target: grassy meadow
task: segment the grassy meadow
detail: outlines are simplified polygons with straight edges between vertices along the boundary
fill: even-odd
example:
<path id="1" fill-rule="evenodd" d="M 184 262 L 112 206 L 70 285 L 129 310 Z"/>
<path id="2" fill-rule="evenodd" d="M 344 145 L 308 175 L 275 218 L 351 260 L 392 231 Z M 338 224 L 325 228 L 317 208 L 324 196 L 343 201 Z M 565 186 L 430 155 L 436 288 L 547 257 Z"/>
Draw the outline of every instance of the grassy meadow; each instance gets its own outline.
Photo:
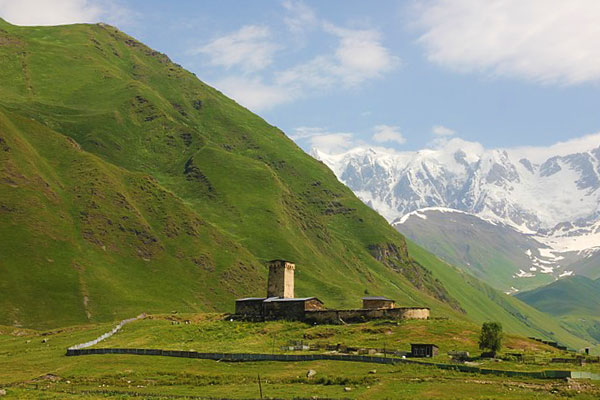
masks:
<path id="1" fill-rule="evenodd" d="M 107 323 L 77 326 L 49 331 L 38 331 L 7 327 L 0 327 L 0 388 L 7 391 L 7 398 L 43 399 L 150 398 L 203 398 L 260 399 L 258 380 L 259 374 L 264 398 L 409 399 L 414 397 L 444 399 L 539 399 L 570 398 L 593 399 L 600 395 L 600 388 L 592 381 L 543 380 L 462 373 L 417 365 L 385 365 L 332 361 L 294 362 L 224 362 L 166 357 L 126 355 L 96 355 L 65 357 L 65 351 L 68 346 L 95 338 L 114 325 Z M 222 314 L 165 314 L 154 315 L 127 325 L 117 334 L 101 343 L 96 347 L 136 347 L 181 350 L 263 353 L 281 353 L 280 346 L 302 339 L 305 343 L 325 343 L 408 350 L 411 342 L 431 342 L 440 345 L 440 355 L 431 361 L 448 362 L 447 352 L 451 350 L 468 350 L 474 355 L 480 354 L 477 348 L 478 326 L 446 320 L 412 321 L 373 321 L 361 324 L 312 326 L 297 322 L 278 321 L 261 323 L 230 321 Z M 572 365 L 548 364 L 548 359 L 564 354 L 553 348 L 519 336 L 507 335 L 503 352 L 518 352 L 537 356 L 536 364 L 522 364 L 512 361 L 473 361 L 482 367 L 513 370 L 572 369 L 600 372 L 599 365 L 578 367 Z M 307 371 L 313 369 L 317 374 L 307 378 Z"/>

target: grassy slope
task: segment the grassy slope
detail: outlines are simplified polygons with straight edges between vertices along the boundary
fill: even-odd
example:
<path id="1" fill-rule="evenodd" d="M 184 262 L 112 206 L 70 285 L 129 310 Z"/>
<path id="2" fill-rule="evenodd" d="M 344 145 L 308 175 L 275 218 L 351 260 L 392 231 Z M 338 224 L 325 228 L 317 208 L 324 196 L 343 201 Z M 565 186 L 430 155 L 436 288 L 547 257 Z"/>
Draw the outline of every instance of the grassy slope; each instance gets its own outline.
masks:
<path id="1" fill-rule="evenodd" d="M 211 88 L 160 54 L 107 25 L 87 25 L 23 28 L 0 22 L 0 262 L 0 318 L 4 323 L 28 326 L 56 326 L 86 321 L 104 321 L 148 311 L 232 310 L 234 296 L 263 294 L 266 272 L 263 261 L 277 256 L 297 261 L 297 295 L 316 295 L 331 306 L 355 306 L 365 293 L 390 296 L 403 305 L 428 305 L 436 315 L 466 318 L 452 308 L 453 300 L 439 282 L 426 270 L 410 260 L 403 237 L 341 185 L 328 168 L 305 154 L 280 131 Z M 479 305 L 461 294 L 462 276 L 453 269 L 435 273 L 476 321 L 495 317 L 486 298 L 501 295 L 482 286 L 475 291 L 486 294 Z M 523 319 L 515 315 L 502 318 L 508 329 L 521 332 L 533 330 L 550 334 L 554 326 L 542 318 Z M 439 262 L 417 250 L 415 256 L 434 271 Z M 565 338 L 557 331 L 559 339 L 570 344 L 578 341 Z"/>
<path id="2" fill-rule="evenodd" d="M 206 85 L 168 59 L 108 25 L 80 25 L 53 27 L 16 27 L 0 21 L 0 185 L 0 272 L 3 276 L 0 300 L 1 322 L 29 326 L 55 326 L 85 321 L 103 321 L 147 311 L 192 310 L 232 310 L 235 296 L 264 294 L 266 272 L 264 262 L 272 258 L 287 258 L 297 262 L 297 295 L 316 295 L 332 306 L 357 306 L 364 293 L 386 295 L 397 299 L 401 304 L 430 306 L 439 313 L 453 313 L 443 287 L 424 269 L 409 260 L 404 239 L 341 184 L 327 167 L 308 156 L 279 130 Z"/>
<path id="3" fill-rule="evenodd" d="M 439 346 L 438 362 L 449 361 L 448 351 L 468 351 L 474 355 L 479 355 L 478 340 L 480 326 L 474 323 L 453 319 L 445 320 L 372 321 L 358 324 L 340 325 L 322 325 L 310 326 L 301 322 L 278 321 L 257 323 L 224 320 L 221 314 L 201 314 L 183 315 L 155 315 L 128 325 L 118 334 L 95 346 L 104 347 L 174 349 L 207 352 L 243 352 L 262 353 L 281 352 L 281 346 L 288 346 L 291 341 L 303 341 L 309 344 L 339 344 L 355 347 L 410 351 L 410 343 L 434 343 Z M 503 340 L 504 352 L 523 352 L 550 357 L 565 353 L 544 344 L 515 335 L 507 334 Z M 522 365 L 514 368 L 527 368 Z"/>
<path id="4" fill-rule="evenodd" d="M 592 279 L 600 279 L 600 253 L 597 252 L 571 265 L 569 265 L 569 269 L 573 269 L 577 275 L 583 275 L 588 277 Z"/>
<path id="5" fill-rule="evenodd" d="M 7 398 L 40 399 L 78 399 L 185 396 L 244 399 L 258 398 L 257 374 L 261 374 L 263 393 L 266 397 L 289 398 L 411 399 L 420 398 L 455 399 L 458 393 L 462 399 L 535 399 L 564 397 L 588 399 L 598 398 L 598 385 L 583 382 L 543 381 L 487 375 L 483 376 L 409 365 L 383 365 L 321 361 L 288 363 L 274 362 L 246 363 L 232 363 L 164 357 L 104 355 L 64 357 L 66 346 L 88 340 L 109 329 L 111 324 L 91 324 L 62 330 L 41 332 L 0 326 L 0 387 L 7 390 Z M 476 351 L 477 326 L 449 321 L 410 321 L 399 324 L 380 321 L 348 326 L 311 326 L 290 322 L 248 323 L 223 321 L 222 315 L 193 315 L 155 315 L 148 319 L 128 325 L 103 345 L 132 347 L 137 346 L 185 349 L 201 351 L 219 350 L 253 352 L 272 352 L 274 343 L 276 352 L 290 340 L 304 340 L 310 343 L 335 343 L 381 347 L 385 338 L 387 348 L 407 349 L 411 340 L 423 340 L 440 344 L 440 355 L 435 361 L 446 361 L 445 352 L 452 349 Z M 480 365 L 486 368 L 517 370 L 538 370 L 550 368 L 544 361 L 563 353 L 540 343 L 508 335 L 505 342 L 507 352 L 523 352 L 528 355 L 535 354 L 538 363 L 533 365 L 510 362 L 485 362 Z M 572 369 L 598 372 L 598 364 L 582 366 L 551 364 L 554 369 Z M 318 372 L 314 378 L 306 379 L 306 373 L 310 368 Z M 191 319 L 191 324 L 172 325 L 171 320 L 181 321 Z"/>
<path id="6" fill-rule="evenodd" d="M 451 295 L 458 300 L 470 319 L 477 322 L 492 321 L 500 321 L 506 330 L 526 336 L 532 336 L 544 338 L 552 337 L 561 342 L 577 348 L 584 346 L 586 341 L 562 327 L 560 323 L 550 316 L 541 312 L 511 296 L 506 295 L 471 276 L 446 263 L 408 240 L 409 252 L 413 257 L 432 271 L 433 275 L 445 283 Z M 588 336 L 584 336 L 588 340 L 593 340 Z"/>
<path id="7" fill-rule="evenodd" d="M 526 303 L 539 310 L 558 317 L 567 328 L 581 337 L 590 337 L 595 341 L 600 342 L 600 281 L 576 275 L 571 277 L 561 279 L 549 285 L 526 292 L 519 293 L 517 297 Z"/>
<path id="8" fill-rule="evenodd" d="M 473 216 L 457 213 L 444 213 L 433 211 L 427 213 L 427 220 L 415 217 L 411 218 L 403 224 L 396 225 L 397 229 L 406 236 L 449 263 L 469 272 L 479 279 L 496 288 L 505 292 L 514 287 L 520 290 L 527 290 L 547 284 L 553 281 L 553 277 L 547 274 L 537 273 L 535 277 L 521 278 L 514 278 L 515 274 L 521 269 L 528 271 L 531 261 L 525 253 L 528 249 L 535 252 L 539 244 L 527 236 L 502 225 L 494 225 Z"/>
<path id="9" fill-rule="evenodd" d="M 54 399 L 73 398 L 119 398 L 161 396 L 191 396 L 241 398 L 258 398 L 257 374 L 261 375 L 264 395 L 268 397 L 296 398 L 411 399 L 420 398 L 455 399 L 458 392 L 463 399 L 501 398 L 506 399 L 532 399 L 564 397 L 588 399 L 597 398 L 599 388 L 595 384 L 524 379 L 466 374 L 426 367 L 406 365 L 396 366 L 321 361 L 289 363 L 273 362 L 247 363 L 231 363 L 164 357 L 104 355 L 65 357 L 64 350 L 69 345 L 89 340 L 110 328 L 110 324 L 92 324 L 47 332 L 31 331 L 0 326 L 0 386 L 8 391 L 8 398 Z M 406 349 L 411 340 L 417 339 L 439 343 L 441 347 L 439 361 L 446 361 L 445 352 L 454 348 L 476 352 L 476 325 L 447 321 L 409 321 L 398 325 L 380 321 L 348 326 L 311 326 L 289 322 L 249 323 L 223 321 L 220 315 L 201 314 L 157 316 L 128 325 L 104 345 L 132 347 L 137 346 L 188 349 L 199 351 L 221 350 L 255 352 L 270 352 L 291 340 L 302 339 L 311 343 L 322 342 L 381 347 L 384 336 L 387 348 Z M 509 335 L 506 340 L 506 351 L 535 354 L 540 363 L 533 365 L 507 361 L 502 363 L 484 362 L 481 367 L 512 370 L 573 369 L 598 372 L 598 364 L 589 364 L 583 367 L 557 364 L 544 365 L 545 360 L 562 353 L 548 346 Z M 172 325 L 171 320 L 191 320 L 191 324 Z M 310 380 L 305 377 L 310 368 L 318 374 Z"/>
<path id="10" fill-rule="evenodd" d="M 583 276 L 573 276 L 558 280 L 549 285 L 526 292 L 519 293 L 516 297 L 538 309 L 553 315 L 561 316 L 568 315 L 592 315 L 600 318 L 600 281 L 587 278 Z"/>

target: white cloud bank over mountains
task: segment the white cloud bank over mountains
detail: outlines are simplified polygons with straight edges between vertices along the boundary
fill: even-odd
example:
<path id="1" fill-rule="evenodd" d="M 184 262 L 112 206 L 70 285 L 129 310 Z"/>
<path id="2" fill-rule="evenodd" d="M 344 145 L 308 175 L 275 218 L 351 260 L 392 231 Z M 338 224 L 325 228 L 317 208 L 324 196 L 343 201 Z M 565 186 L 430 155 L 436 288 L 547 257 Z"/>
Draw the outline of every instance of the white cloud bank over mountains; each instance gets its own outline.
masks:
<path id="1" fill-rule="evenodd" d="M 544 84 L 572 85 L 600 80 L 600 1 L 594 0 L 434 0 L 426 2 L 418 2 L 416 8 L 417 25 L 423 32 L 418 41 L 425 49 L 427 57 L 433 63 L 465 73 L 480 72 L 497 76 L 516 77 Z"/>

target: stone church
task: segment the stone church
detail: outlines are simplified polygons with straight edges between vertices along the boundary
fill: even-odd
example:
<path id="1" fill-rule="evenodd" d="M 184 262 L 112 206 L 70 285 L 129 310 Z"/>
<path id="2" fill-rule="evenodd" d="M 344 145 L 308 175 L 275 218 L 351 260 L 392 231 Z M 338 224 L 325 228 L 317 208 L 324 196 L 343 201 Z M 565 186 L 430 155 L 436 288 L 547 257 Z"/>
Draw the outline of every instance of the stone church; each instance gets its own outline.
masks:
<path id="1" fill-rule="evenodd" d="M 322 301 L 315 297 L 308 297 L 296 298 L 294 291 L 294 278 L 295 264 L 286 260 L 276 259 L 268 262 L 269 271 L 267 287 L 267 297 L 250 297 L 236 300 L 235 317 L 239 319 L 259 321 L 283 319 L 288 320 L 297 320 L 315 323 L 335 323 L 360 322 L 373 319 L 387 318 L 392 319 L 428 319 L 431 311 L 426 307 L 396 307 L 394 301 L 380 296 L 363 298 L 363 307 L 359 309 L 342 310 L 326 309 Z"/>

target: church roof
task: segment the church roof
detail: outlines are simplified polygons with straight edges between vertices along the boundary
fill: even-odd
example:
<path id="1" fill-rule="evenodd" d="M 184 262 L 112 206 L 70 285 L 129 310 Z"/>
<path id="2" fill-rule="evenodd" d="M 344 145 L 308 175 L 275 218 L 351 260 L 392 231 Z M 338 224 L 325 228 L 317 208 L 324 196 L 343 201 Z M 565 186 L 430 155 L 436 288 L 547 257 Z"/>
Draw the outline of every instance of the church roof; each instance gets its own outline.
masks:
<path id="1" fill-rule="evenodd" d="M 239 302 L 242 301 L 263 301 L 267 298 L 261 297 L 250 297 L 246 298 L 237 299 L 235 300 Z"/>
<path id="2" fill-rule="evenodd" d="M 294 298 L 285 298 L 275 297 L 272 297 L 265 299 L 264 302 L 303 302 L 315 299 L 316 300 L 322 303 L 318 298 L 314 297 Z"/>

